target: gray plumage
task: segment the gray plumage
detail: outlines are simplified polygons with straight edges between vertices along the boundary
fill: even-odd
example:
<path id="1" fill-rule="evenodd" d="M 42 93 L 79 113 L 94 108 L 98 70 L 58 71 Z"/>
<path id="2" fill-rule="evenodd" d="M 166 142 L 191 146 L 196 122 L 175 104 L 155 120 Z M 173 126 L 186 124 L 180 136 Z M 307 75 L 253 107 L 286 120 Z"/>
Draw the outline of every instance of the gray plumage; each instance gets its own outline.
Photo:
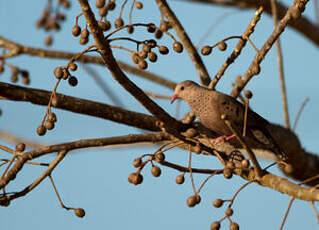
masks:
<path id="1" fill-rule="evenodd" d="M 231 96 L 199 86 L 198 84 L 192 81 L 185 81 L 178 84 L 175 89 L 175 93 L 173 98 L 180 98 L 186 101 L 200 121 L 204 126 L 220 135 L 228 136 L 233 134 L 221 118 L 221 114 L 225 114 L 231 122 L 232 126 L 238 133 L 242 134 L 244 122 L 244 113 L 245 109 L 244 105 L 239 102 Z M 249 109 L 247 115 L 246 140 L 254 145 L 260 146 L 274 153 L 279 158 L 286 161 L 286 155 L 280 148 L 270 133 L 267 127 L 269 127 L 270 123 L 255 112 Z"/>

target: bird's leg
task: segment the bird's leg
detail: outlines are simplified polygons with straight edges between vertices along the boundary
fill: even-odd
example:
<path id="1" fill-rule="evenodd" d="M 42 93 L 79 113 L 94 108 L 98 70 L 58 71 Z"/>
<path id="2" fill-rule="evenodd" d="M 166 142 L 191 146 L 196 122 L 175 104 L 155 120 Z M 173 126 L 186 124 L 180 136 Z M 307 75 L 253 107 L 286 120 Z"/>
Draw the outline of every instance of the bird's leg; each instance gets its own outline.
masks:
<path id="1" fill-rule="evenodd" d="M 233 134 L 229 136 L 227 136 L 223 135 L 213 139 L 210 140 L 212 141 L 210 141 L 212 145 L 216 145 L 221 143 L 223 142 L 227 142 L 233 139 L 234 137 L 235 139 L 235 135 Z"/>

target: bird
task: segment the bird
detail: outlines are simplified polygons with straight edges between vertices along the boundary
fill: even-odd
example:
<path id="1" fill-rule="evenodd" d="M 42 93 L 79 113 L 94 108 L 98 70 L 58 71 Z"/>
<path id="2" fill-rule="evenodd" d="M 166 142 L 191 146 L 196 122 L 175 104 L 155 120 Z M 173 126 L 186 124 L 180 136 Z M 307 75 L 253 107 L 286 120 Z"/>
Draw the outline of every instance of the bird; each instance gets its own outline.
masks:
<path id="1" fill-rule="evenodd" d="M 171 99 L 171 104 L 177 99 L 182 99 L 190 106 L 195 115 L 205 127 L 213 131 L 222 137 L 227 137 L 226 140 L 231 140 L 234 136 L 232 132 L 221 117 L 224 114 L 231 123 L 232 126 L 238 133 L 243 134 L 245 106 L 234 98 L 221 92 L 203 87 L 192 81 L 188 80 L 176 85 L 174 93 Z M 244 138 L 250 144 L 268 150 L 274 154 L 278 160 L 287 161 L 287 155 L 280 147 L 272 136 L 269 128 L 271 124 L 261 116 L 249 108 L 248 107 L 246 129 L 246 134 Z M 214 144 L 217 142 L 211 142 Z"/>

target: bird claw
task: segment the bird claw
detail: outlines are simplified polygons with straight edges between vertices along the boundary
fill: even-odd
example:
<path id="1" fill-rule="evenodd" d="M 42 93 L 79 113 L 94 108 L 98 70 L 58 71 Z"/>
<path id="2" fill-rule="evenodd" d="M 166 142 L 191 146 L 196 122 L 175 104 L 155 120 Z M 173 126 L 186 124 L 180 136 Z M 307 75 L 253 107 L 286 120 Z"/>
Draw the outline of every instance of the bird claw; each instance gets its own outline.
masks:
<path id="1" fill-rule="evenodd" d="M 233 135 L 227 136 L 223 135 L 221 136 L 220 136 L 216 138 L 210 140 L 211 144 L 213 145 L 217 145 L 222 143 L 227 142 L 233 139 L 234 137 L 235 139 L 235 135 Z"/>

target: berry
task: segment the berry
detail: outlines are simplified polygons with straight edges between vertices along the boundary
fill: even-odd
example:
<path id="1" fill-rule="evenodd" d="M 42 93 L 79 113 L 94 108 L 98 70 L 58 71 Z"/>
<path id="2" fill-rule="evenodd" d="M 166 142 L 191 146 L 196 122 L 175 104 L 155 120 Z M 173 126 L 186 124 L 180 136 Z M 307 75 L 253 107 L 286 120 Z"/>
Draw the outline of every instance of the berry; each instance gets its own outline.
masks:
<path id="1" fill-rule="evenodd" d="M 105 3 L 105 0 L 97 0 L 95 5 L 96 5 L 97 8 L 101 8 L 104 7 Z"/>
<path id="2" fill-rule="evenodd" d="M 239 230 L 239 225 L 237 223 L 233 222 L 230 224 L 230 230 Z"/>
<path id="3" fill-rule="evenodd" d="M 88 37 L 81 37 L 79 41 L 81 45 L 83 45 L 87 44 L 89 40 Z"/>
<path id="4" fill-rule="evenodd" d="M 211 230 L 219 230 L 220 228 L 220 222 L 216 221 L 217 222 L 213 222 L 210 227 Z"/>
<path id="5" fill-rule="evenodd" d="M 130 24 L 127 28 L 127 32 L 130 34 L 134 33 L 134 27 L 131 25 Z"/>
<path id="6" fill-rule="evenodd" d="M 116 29 L 117 28 L 122 27 L 124 24 L 124 22 L 122 18 L 117 18 L 114 23 Z"/>
<path id="7" fill-rule="evenodd" d="M 128 181 L 133 184 L 136 185 L 141 184 L 143 181 L 143 176 L 140 174 L 135 173 L 131 173 L 128 178 Z"/>
<path id="8" fill-rule="evenodd" d="M 45 126 L 47 130 L 51 130 L 54 129 L 54 122 L 53 122 L 49 120 L 48 119 L 45 123 Z"/>
<path id="9" fill-rule="evenodd" d="M 18 144 L 17 144 L 15 148 L 17 150 L 15 151 L 23 152 L 25 149 L 25 144 L 24 143 L 20 143 Z"/>
<path id="10" fill-rule="evenodd" d="M 175 181 L 176 181 L 177 184 L 183 184 L 185 180 L 184 175 L 185 174 L 181 174 L 177 176 Z"/>
<path id="11" fill-rule="evenodd" d="M 75 37 L 79 36 L 81 33 L 81 27 L 78 26 L 78 25 L 74 25 L 76 26 L 73 26 L 72 31 L 72 35 Z"/>
<path id="12" fill-rule="evenodd" d="M 85 210 L 81 208 L 78 208 L 74 209 L 74 212 L 77 217 L 83 218 L 85 215 Z"/>
<path id="13" fill-rule="evenodd" d="M 157 61 L 157 57 L 156 53 L 152 52 L 151 51 L 148 55 L 149 60 L 152 62 L 156 62 Z"/>
<path id="14" fill-rule="evenodd" d="M 219 208 L 223 205 L 224 201 L 220 199 L 216 199 L 215 201 L 214 199 L 213 205 L 214 207 Z"/>
<path id="15" fill-rule="evenodd" d="M 161 174 L 161 169 L 159 167 L 155 166 L 153 166 L 151 170 L 152 175 L 155 177 L 159 177 Z"/>
<path id="16" fill-rule="evenodd" d="M 116 5 L 114 1 L 109 1 L 106 6 L 109 10 L 114 10 L 116 6 Z"/>
<path id="17" fill-rule="evenodd" d="M 55 96 L 52 97 L 51 105 L 55 107 L 57 107 L 59 102 L 57 97 Z"/>
<path id="18" fill-rule="evenodd" d="M 173 47 L 174 51 L 178 53 L 181 53 L 183 50 L 183 45 L 179 42 L 175 41 L 177 42 L 174 42 Z"/>
<path id="19" fill-rule="evenodd" d="M 138 64 L 140 60 L 139 56 L 137 54 L 134 54 L 134 56 L 133 54 L 131 58 L 132 60 L 135 64 Z"/>
<path id="20" fill-rule="evenodd" d="M 133 165 L 133 166 L 137 168 L 141 166 L 142 162 L 142 159 L 140 158 L 136 158 L 135 160 L 134 158 Z"/>
<path id="21" fill-rule="evenodd" d="M 68 80 L 69 85 L 75 87 L 78 83 L 78 81 L 76 77 L 72 76 L 71 76 Z"/>
<path id="22" fill-rule="evenodd" d="M 37 133 L 40 137 L 41 136 L 45 135 L 46 131 L 46 130 L 45 126 L 41 125 L 40 126 L 39 125 L 37 129 Z"/>
<path id="23" fill-rule="evenodd" d="M 53 122 L 57 122 L 57 118 L 55 113 L 51 112 L 50 112 L 48 116 L 48 120 L 49 120 Z"/>
<path id="24" fill-rule="evenodd" d="M 233 209 L 229 208 L 228 208 L 225 213 L 226 217 L 227 215 L 228 217 L 233 215 Z"/>
<path id="25" fill-rule="evenodd" d="M 140 62 L 139 60 L 138 67 L 138 68 L 143 70 L 147 69 L 148 65 L 146 61 L 145 60 L 141 60 Z"/>
<path id="26" fill-rule="evenodd" d="M 160 30 L 156 30 L 155 33 L 155 38 L 158 39 L 162 38 L 163 34 L 164 33 Z"/>
<path id="27" fill-rule="evenodd" d="M 209 46 L 204 46 L 201 50 L 202 55 L 208 55 L 212 52 L 212 48 Z"/>
<path id="28" fill-rule="evenodd" d="M 220 51 L 225 51 L 227 48 L 227 44 L 223 41 L 222 41 L 218 43 L 218 47 Z"/>
<path id="29" fill-rule="evenodd" d="M 52 36 L 47 36 L 49 37 L 46 37 L 44 42 L 46 46 L 51 46 L 53 42 L 53 40 Z"/>
<path id="30" fill-rule="evenodd" d="M 163 55 L 165 55 L 169 53 L 169 49 L 165 46 L 160 46 L 159 48 L 159 52 Z"/>
<path id="31" fill-rule="evenodd" d="M 62 78 L 64 73 L 63 72 L 63 68 L 61 67 L 56 67 L 54 70 L 54 74 L 57 79 L 61 79 Z"/>
<path id="32" fill-rule="evenodd" d="M 142 9 L 143 7 L 143 3 L 141 2 L 136 2 L 135 5 L 137 9 Z"/>
<path id="33" fill-rule="evenodd" d="M 165 155 L 161 152 L 157 153 L 155 155 L 155 161 L 159 163 L 163 162 L 165 159 Z"/>
<path id="34" fill-rule="evenodd" d="M 224 168 L 223 173 L 224 177 L 227 179 L 231 179 L 233 175 L 233 174 L 232 170 L 228 168 Z"/>
<path id="35" fill-rule="evenodd" d="M 87 28 L 83 29 L 85 30 L 82 30 L 81 34 L 81 38 L 88 38 L 90 33 L 89 32 Z"/>
<path id="36" fill-rule="evenodd" d="M 148 32 L 150 33 L 154 33 L 156 31 L 156 27 L 153 23 L 149 23 L 151 24 L 148 24 L 147 29 Z"/>
<path id="37" fill-rule="evenodd" d="M 197 198 L 194 194 L 193 196 L 190 196 L 187 200 L 187 205 L 190 207 L 194 207 L 197 203 Z"/>
<path id="38" fill-rule="evenodd" d="M 247 159 L 245 159 L 241 161 L 241 167 L 244 168 L 248 168 L 249 166 L 249 160 Z"/>
<path id="39" fill-rule="evenodd" d="M 143 44 L 142 50 L 145 52 L 147 52 L 147 53 L 151 51 L 151 49 L 150 45 L 146 44 Z"/>
<path id="40" fill-rule="evenodd" d="M 75 63 L 71 62 L 69 65 L 69 69 L 72 71 L 76 71 L 77 69 L 77 65 Z"/>
<path id="41" fill-rule="evenodd" d="M 151 48 L 155 48 L 157 46 L 157 42 L 153 39 L 149 39 L 151 40 L 148 40 L 148 44 L 149 44 Z"/>
<path id="42" fill-rule="evenodd" d="M 98 24 L 102 31 L 104 31 L 104 32 L 109 30 L 111 27 L 111 23 L 108 21 L 103 22 L 99 21 L 98 20 Z"/>
<path id="43" fill-rule="evenodd" d="M 99 13 L 100 16 L 103 17 L 104 17 L 108 14 L 108 10 L 109 10 L 107 6 L 104 6 L 106 7 L 100 8 Z"/>

